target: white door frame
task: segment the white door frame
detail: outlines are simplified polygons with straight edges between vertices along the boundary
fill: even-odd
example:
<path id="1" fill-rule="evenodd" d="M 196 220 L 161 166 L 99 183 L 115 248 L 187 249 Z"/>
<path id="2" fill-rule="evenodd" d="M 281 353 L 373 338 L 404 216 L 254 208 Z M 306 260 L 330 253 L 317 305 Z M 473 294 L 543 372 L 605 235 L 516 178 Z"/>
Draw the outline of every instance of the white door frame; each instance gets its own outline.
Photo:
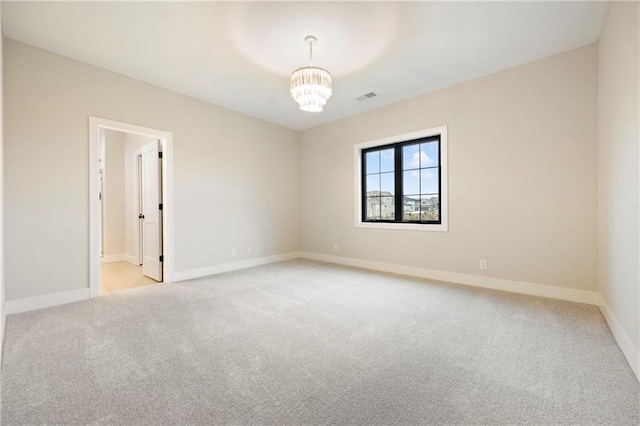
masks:
<path id="1" fill-rule="evenodd" d="M 89 231 L 89 280 L 91 297 L 96 297 L 100 295 L 100 233 L 101 227 L 99 167 L 100 129 L 109 129 L 143 136 L 160 140 L 163 153 L 162 179 L 163 183 L 162 193 L 163 199 L 163 257 L 164 263 L 163 282 L 168 283 L 173 282 L 174 269 L 173 252 L 173 134 L 169 132 L 106 119 L 97 117 L 89 116 L 89 212 L 90 216 Z"/>

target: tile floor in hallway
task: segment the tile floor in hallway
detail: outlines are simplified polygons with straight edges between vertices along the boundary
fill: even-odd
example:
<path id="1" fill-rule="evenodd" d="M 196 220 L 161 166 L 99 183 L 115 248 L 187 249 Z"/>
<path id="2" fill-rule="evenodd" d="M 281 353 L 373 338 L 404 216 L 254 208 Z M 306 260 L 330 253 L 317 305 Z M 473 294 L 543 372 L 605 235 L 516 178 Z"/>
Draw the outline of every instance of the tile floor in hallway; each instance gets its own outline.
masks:
<path id="1" fill-rule="evenodd" d="M 125 261 L 119 262 L 115 262 L 101 263 L 100 268 L 100 290 L 101 294 L 108 294 L 122 290 L 160 283 L 142 274 L 142 266 L 137 266 Z"/>

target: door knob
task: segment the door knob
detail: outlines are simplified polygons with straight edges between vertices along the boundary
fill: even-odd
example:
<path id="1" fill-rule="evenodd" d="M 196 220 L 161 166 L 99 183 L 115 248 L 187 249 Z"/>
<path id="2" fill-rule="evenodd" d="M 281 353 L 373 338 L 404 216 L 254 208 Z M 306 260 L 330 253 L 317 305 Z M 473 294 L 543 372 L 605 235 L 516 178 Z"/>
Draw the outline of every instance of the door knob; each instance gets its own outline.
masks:
<path id="1" fill-rule="evenodd" d="M 139 219 L 144 219 L 144 215 L 143 214 L 139 214 Z"/>

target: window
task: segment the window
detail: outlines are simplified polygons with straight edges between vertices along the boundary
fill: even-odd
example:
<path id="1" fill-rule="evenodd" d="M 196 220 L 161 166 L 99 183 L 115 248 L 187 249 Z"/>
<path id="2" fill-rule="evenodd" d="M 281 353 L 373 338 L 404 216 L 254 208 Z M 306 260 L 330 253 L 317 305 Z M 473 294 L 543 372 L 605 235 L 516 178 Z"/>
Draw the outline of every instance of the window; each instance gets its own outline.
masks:
<path id="1" fill-rule="evenodd" d="M 393 229 L 411 229 L 447 231 L 447 182 L 446 175 L 447 143 L 446 126 L 369 142 L 356 145 L 357 201 L 358 199 L 356 226 Z"/>

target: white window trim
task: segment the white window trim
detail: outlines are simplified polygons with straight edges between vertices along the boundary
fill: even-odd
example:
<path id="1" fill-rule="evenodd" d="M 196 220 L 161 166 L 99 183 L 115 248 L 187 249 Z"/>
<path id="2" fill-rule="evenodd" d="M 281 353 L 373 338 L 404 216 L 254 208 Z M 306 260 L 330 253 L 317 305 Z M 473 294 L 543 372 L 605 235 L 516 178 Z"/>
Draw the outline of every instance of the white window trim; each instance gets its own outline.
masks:
<path id="1" fill-rule="evenodd" d="M 375 140 L 358 143 L 354 145 L 354 180 L 355 228 L 402 230 L 448 232 L 448 158 L 447 125 L 436 127 L 384 138 Z M 362 222 L 362 212 L 361 193 L 362 187 L 361 174 L 362 170 L 361 157 L 361 151 L 368 148 L 428 137 L 437 135 L 440 135 L 440 154 L 441 178 L 440 208 L 441 224 L 386 223 Z"/>

